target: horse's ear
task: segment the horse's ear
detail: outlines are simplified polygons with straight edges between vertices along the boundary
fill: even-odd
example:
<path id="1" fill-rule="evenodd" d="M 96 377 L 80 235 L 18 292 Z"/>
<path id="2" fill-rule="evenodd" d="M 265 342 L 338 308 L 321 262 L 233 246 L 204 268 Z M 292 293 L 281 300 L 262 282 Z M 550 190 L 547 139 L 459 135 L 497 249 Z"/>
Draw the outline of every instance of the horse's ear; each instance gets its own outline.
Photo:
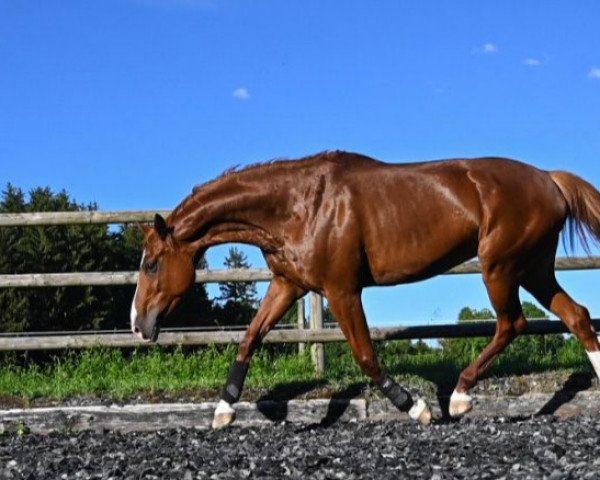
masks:
<path id="1" fill-rule="evenodd" d="M 156 214 L 154 218 L 154 228 L 162 240 L 165 240 L 169 234 L 173 233 L 173 228 L 168 226 L 165 219 L 160 215 Z"/>

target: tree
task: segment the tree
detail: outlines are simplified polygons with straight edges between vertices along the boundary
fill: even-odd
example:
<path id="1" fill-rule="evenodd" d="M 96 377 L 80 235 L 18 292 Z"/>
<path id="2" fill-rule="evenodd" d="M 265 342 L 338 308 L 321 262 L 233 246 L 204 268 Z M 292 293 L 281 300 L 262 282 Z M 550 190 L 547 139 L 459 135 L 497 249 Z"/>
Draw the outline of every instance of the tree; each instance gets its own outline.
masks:
<path id="1" fill-rule="evenodd" d="M 219 303 L 219 308 L 214 311 L 220 324 L 235 325 L 244 325 L 250 323 L 256 312 L 256 306 L 258 302 L 256 286 L 256 282 L 223 282 L 218 284 L 221 294 L 217 299 Z M 229 269 L 245 269 L 250 268 L 250 264 L 247 259 L 246 255 L 235 247 L 231 247 L 223 264 Z"/>
<path id="2" fill-rule="evenodd" d="M 0 229 L 0 273 L 39 273 L 102 270 L 110 269 L 115 249 L 115 237 L 106 226 L 92 225 L 65 226 L 8 227 Z M 0 290 L 0 328 L 4 331 L 82 329 L 105 327 L 103 321 L 112 321 L 116 302 L 107 295 L 105 287 L 82 287 L 60 288 L 48 287 L 43 288 L 5 289 Z M 62 211 L 95 210 L 96 204 L 81 205 L 71 200 L 65 190 L 55 194 L 48 188 L 36 188 L 30 192 L 28 202 L 21 190 L 8 184 L 0 202 L 0 212 L 18 213 L 42 211 Z"/>
<path id="3" fill-rule="evenodd" d="M 565 345 L 565 338 L 561 335 L 524 335 L 517 338 L 509 347 L 510 354 L 519 356 L 525 358 L 535 356 L 555 356 L 560 349 Z M 524 315 L 528 320 L 535 319 L 548 319 L 548 313 L 541 309 L 531 302 L 523 302 L 522 306 Z"/>
<path id="4" fill-rule="evenodd" d="M 218 284 L 221 294 L 218 300 L 226 302 L 233 302 L 241 304 L 246 304 L 254 306 L 257 300 L 256 282 L 224 282 Z M 246 269 L 250 267 L 248 260 L 246 255 L 235 247 L 230 247 L 228 255 L 223 264 L 229 269 Z"/>
<path id="5" fill-rule="evenodd" d="M 0 274 L 34 273 L 55 273 L 77 271 L 104 271 L 137 270 L 139 266 L 143 235 L 136 226 L 124 226 L 117 230 L 111 229 L 104 225 L 57 225 L 59 226 L 0 227 Z M 27 331 L 74 330 L 127 328 L 129 324 L 129 312 L 135 285 L 101 287 L 97 286 L 65 287 L 16 288 L 0 289 L 0 331 Z M 70 198 L 66 191 L 56 193 L 48 188 L 35 188 L 29 194 L 28 200 L 20 189 L 8 184 L 0 200 L 0 213 L 22 213 L 42 211 L 70 211 L 97 210 L 96 204 L 80 205 Z M 203 285 L 195 285 L 194 290 L 195 302 L 185 302 L 179 316 L 192 306 L 195 310 L 195 317 L 174 317 L 168 324 L 173 325 L 183 318 L 188 321 L 211 317 L 212 307 Z"/>
<path id="6" fill-rule="evenodd" d="M 488 344 L 490 339 L 486 337 L 476 337 L 474 338 L 466 338 L 444 339 L 440 341 L 443 351 L 447 353 L 454 358 L 458 360 L 465 360 L 469 362 L 476 358 L 483 349 Z M 468 307 L 463 307 L 458 314 L 458 323 L 464 323 L 472 321 L 492 320 L 496 317 L 491 310 L 487 308 L 480 309 L 476 309 Z"/>
<path id="7" fill-rule="evenodd" d="M 458 322 L 461 323 L 478 320 L 485 320 L 496 319 L 494 314 L 489 308 L 484 308 L 479 310 L 468 307 L 463 307 L 459 313 L 458 318 Z"/>
<path id="8" fill-rule="evenodd" d="M 564 344 L 564 338 L 559 335 L 520 335 L 509 346 L 506 351 L 507 355 L 516 356 L 525 359 L 543 355 L 555 355 Z M 445 339 L 440 342 L 444 351 L 457 359 L 471 361 L 476 358 L 489 342 L 491 338 L 483 337 L 470 338 Z M 495 319 L 493 312 L 487 308 L 479 310 L 468 307 L 464 307 L 459 313 L 458 319 L 459 323 L 471 321 Z M 526 319 L 543 319 L 548 318 L 547 312 L 541 309 L 531 302 L 522 302 L 522 308 Z"/>

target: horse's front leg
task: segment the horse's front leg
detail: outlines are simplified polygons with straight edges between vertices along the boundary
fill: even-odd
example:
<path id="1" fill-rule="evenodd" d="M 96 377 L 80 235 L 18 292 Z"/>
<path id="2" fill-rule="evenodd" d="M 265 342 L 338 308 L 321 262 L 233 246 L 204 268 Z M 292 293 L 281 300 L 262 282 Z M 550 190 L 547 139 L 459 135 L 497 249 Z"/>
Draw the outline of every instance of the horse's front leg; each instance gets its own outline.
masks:
<path id="1" fill-rule="evenodd" d="M 239 400 L 252 355 L 264 337 L 289 309 L 295 301 L 304 295 L 306 291 L 280 276 L 275 276 L 270 285 L 268 291 L 251 323 L 247 329 L 243 339 L 240 344 L 237 357 L 230 369 L 228 378 L 215 412 L 212 427 L 216 429 L 224 427 L 232 423 L 235 418 L 235 410 L 232 405 Z"/>
<path id="2" fill-rule="evenodd" d="M 355 359 L 363 371 L 371 378 L 386 397 L 400 410 L 408 413 L 411 418 L 425 425 L 429 424 L 431 420 L 431 411 L 426 402 L 422 399 L 413 400 L 409 392 L 397 383 L 389 376 L 382 371 L 375 353 L 364 313 L 360 296 L 360 292 L 331 290 L 326 292 L 330 307 L 346 338 Z"/>

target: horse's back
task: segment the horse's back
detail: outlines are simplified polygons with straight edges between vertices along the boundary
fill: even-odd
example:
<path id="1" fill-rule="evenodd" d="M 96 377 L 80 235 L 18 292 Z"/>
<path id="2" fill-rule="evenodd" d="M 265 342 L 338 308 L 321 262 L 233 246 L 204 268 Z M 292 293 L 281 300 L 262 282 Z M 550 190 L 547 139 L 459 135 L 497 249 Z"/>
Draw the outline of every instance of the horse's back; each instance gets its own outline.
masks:
<path id="1" fill-rule="evenodd" d="M 372 283 L 385 284 L 413 281 L 435 275 L 480 253 L 480 241 L 497 234 L 509 245 L 534 243 L 548 230 L 557 226 L 559 231 L 565 216 L 565 202 L 548 173 L 514 160 L 500 158 L 462 159 L 406 164 L 388 164 L 363 157 L 349 156 L 345 164 L 339 162 L 331 168 L 331 181 L 346 198 L 350 196 L 354 222 L 359 228 Z"/>

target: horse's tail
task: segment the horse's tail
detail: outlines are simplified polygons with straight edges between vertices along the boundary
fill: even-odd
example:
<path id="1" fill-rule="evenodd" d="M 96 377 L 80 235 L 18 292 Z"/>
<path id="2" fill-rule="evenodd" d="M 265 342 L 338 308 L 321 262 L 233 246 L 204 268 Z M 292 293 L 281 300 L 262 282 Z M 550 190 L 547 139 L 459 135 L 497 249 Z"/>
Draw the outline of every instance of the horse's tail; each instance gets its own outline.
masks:
<path id="1" fill-rule="evenodd" d="M 554 171 L 549 173 L 552 179 L 556 184 L 562 193 L 567 203 L 569 211 L 565 233 L 568 244 L 572 249 L 574 245 L 575 236 L 578 237 L 586 253 L 590 256 L 589 236 L 593 239 L 596 244 L 600 244 L 600 193 L 593 185 L 581 178 L 571 173 L 564 171 Z"/>

